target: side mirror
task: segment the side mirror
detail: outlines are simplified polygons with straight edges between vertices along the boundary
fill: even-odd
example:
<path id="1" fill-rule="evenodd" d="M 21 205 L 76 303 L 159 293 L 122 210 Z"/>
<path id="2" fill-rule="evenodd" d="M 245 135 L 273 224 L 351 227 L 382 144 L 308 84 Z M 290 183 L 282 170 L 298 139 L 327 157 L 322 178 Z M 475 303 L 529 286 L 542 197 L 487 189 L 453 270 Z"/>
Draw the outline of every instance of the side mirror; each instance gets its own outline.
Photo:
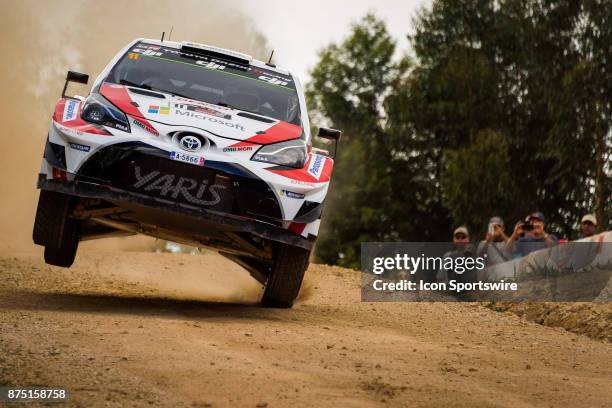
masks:
<path id="1" fill-rule="evenodd" d="M 62 93 L 62 98 L 65 98 L 65 93 L 69 82 L 74 82 L 83 84 L 87 84 L 89 79 L 89 75 L 73 71 L 68 71 L 66 78 L 65 84 Z"/>
<path id="2" fill-rule="evenodd" d="M 320 127 L 318 133 L 318 137 L 329 140 L 334 140 L 335 142 L 334 154 L 331 158 L 336 158 L 338 151 L 338 146 L 342 133 L 342 131 L 334 129 L 328 128 Z"/>
<path id="3" fill-rule="evenodd" d="M 320 127 L 318 133 L 318 137 L 325 138 L 323 139 L 333 140 L 337 141 L 341 139 L 342 131 L 334 129 Z"/>

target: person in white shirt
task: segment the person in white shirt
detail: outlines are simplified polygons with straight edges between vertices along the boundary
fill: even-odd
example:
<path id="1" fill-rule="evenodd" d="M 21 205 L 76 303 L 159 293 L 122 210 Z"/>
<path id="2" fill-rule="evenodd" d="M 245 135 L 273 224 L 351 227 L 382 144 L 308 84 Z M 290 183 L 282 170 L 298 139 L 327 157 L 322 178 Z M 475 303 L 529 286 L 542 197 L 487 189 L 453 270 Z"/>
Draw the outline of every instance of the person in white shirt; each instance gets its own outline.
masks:
<path id="1" fill-rule="evenodd" d="M 500 217 L 496 216 L 490 219 L 488 225 L 488 229 L 484 240 L 480 242 L 477 248 L 476 255 L 478 257 L 486 257 L 486 265 L 489 266 L 508 261 L 512 259 L 512 254 L 508 249 L 506 244 L 508 240 L 508 236 L 505 233 L 504 226 L 504 222 Z"/>

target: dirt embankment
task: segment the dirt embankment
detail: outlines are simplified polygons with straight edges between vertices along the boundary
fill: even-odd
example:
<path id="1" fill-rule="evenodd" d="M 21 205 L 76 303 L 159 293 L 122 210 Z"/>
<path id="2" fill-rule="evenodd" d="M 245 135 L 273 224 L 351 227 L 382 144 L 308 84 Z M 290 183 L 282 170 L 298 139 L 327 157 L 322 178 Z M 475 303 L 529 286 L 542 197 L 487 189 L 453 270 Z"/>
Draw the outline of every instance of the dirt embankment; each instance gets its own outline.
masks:
<path id="1" fill-rule="evenodd" d="M 499 313 L 476 304 L 454 303 L 360 303 L 359 276 L 354 271 L 313 264 L 307 274 L 305 288 L 296 306 L 290 310 L 261 309 L 255 305 L 262 289 L 243 271 L 215 255 L 194 256 L 186 255 L 81 251 L 74 267 L 69 270 L 45 266 L 39 254 L 0 256 L 0 384 L 64 386 L 72 392 L 69 406 L 161 406 L 184 407 L 227 406 L 263 407 L 342 406 L 364 407 L 379 406 L 483 406 L 574 406 L 609 407 L 612 390 L 612 344 L 533 323 L 510 313 Z"/>
<path id="2" fill-rule="evenodd" d="M 563 328 L 574 333 L 582 334 L 595 339 L 612 342 L 612 304 L 608 303 L 530 303 L 526 302 L 524 303 L 510 303 L 489 305 L 490 308 L 500 311 L 509 311 L 525 318 L 529 320 L 546 326 Z"/>

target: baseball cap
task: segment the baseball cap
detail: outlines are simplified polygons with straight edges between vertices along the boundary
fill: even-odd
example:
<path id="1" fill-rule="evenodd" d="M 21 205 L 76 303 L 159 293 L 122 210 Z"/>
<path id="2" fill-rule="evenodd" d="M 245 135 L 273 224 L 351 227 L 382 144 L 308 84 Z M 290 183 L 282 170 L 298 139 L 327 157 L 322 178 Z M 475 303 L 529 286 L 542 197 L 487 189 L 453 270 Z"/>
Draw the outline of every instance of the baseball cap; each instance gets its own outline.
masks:
<path id="1" fill-rule="evenodd" d="M 503 219 L 500 218 L 502 217 L 494 216 L 489 220 L 489 224 L 502 225 L 504 225 L 504 223 Z"/>
<path id="2" fill-rule="evenodd" d="M 597 224 L 597 220 L 594 214 L 587 214 L 582 217 L 581 223 L 587 222 L 591 222 L 592 224 L 596 226 Z"/>
<path id="3" fill-rule="evenodd" d="M 469 236 L 469 234 L 468 230 L 465 226 L 461 226 L 457 228 L 456 228 L 453 234 L 454 235 L 461 234 L 465 234 L 463 235 Z"/>
<path id="4" fill-rule="evenodd" d="M 534 218 L 537 219 L 541 220 L 543 222 L 547 221 L 542 213 L 542 212 L 537 211 L 535 212 L 534 212 L 527 217 L 527 221 L 529 221 Z"/>

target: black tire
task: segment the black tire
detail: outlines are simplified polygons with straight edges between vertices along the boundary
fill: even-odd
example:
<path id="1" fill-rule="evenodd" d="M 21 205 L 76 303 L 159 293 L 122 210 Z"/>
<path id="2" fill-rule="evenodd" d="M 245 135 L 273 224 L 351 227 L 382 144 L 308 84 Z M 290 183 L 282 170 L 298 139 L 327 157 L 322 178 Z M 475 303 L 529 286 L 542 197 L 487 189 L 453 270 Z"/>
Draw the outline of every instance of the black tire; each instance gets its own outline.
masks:
<path id="1" fill-rule="evenodd" d="M 46 263 L 57 266 L 66 267 L 70 267 L 74 261 L 78 247 L 79 239 L 79 222 L 69 216 L 74 206 L 75 197 L 61 193 L 44 190 L 40 192 L 33 232 L 33 239 L 36 244 L 45 246 L 44 258 Z"/>
<path id="2" fill-rule="evenodd" d="M 262 299 L 262 304 L 264 307 L 285 308 L 291 308 L 298 294 L 309 262 L 310 251 L 301 248 L 283 244 L 279 244 L 275 257 L 274 263 L 270 277 L 268 278 Z"/>
<path id="3" fill-rule="evenodd" d="M 45 262 L 51 265 L 69 268 L 71 267 L 75 259 L 78 246 L 78 239 L 74 244 L 68 245 L 58 248 L 45 247 L 44 256 Z"/>

